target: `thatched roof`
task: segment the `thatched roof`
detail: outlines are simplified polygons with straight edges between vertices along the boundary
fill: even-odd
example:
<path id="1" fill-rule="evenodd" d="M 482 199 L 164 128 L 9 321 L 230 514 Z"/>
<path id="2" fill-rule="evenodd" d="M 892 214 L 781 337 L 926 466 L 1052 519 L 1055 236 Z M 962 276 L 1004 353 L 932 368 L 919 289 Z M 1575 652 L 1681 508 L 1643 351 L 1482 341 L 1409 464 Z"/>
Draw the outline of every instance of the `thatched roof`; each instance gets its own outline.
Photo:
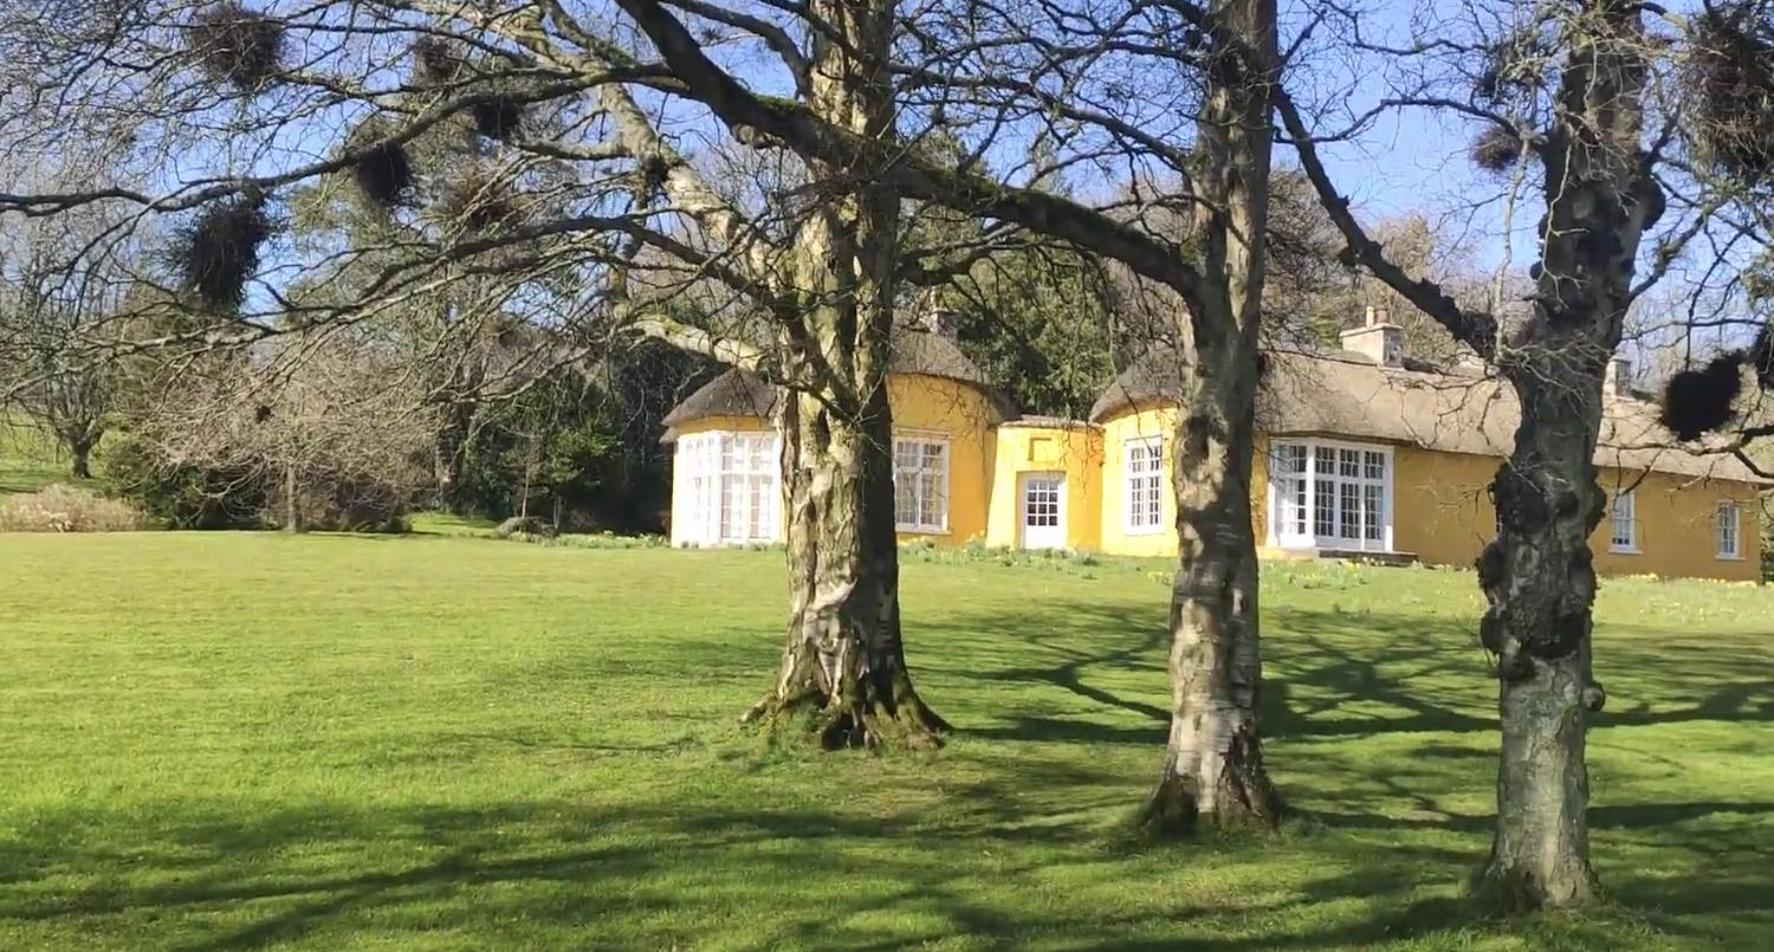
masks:
<path id="1" fill-rule="evenodd" d="M 693 392 L 670 411 L 662 421 L 667 428 L 675 428 L 691 422 L 718 416 L 738 416 L 768 418 L 773 414 L 780 390 L 748 371 L 731 368 Z"/>
<path id="2" fill-rule="evenodd" d="M 1019 415 L 1014 407 L 994 390 L 985 374 L 969 359 L 949 337 L 917 327 L 897 327 L 890 343 L 889 373 L 917 374 L 954 380 L 971 385 L 984 392 L 1001 419 L 1014 419 Z M 666 427 L 675 428 L 699 420 L 717 416 L 741 416 L 769 418 L 775 409 L 780 390 L 750 372 L 735 369 L 725 372 L 694 392 L 670 411 L 663 420 Z M 668 428 L 667 441 L 675 436 Z"/>
<path id="3" fill-rule="evenodd" d="M 1323 353 L 1271 352 L 1258 403 L 1258 427 L 1268 435 L 1330 435 L 1490 457 L 1505 457 L 1511 449 L 1521 410 L 1512 386 L 1476 370 L 1433 371 L 1379 366 L 1360 354 L 1336 351 Z M 1609 397 L 1604 401 L 1604 416 L 1595 462 L 1601 466 L 1757 483 L 1766 483 L 1729 455 L 1691 453 L 1672 445 L 1675 438 L 1657 422 L 1657 406 L 1629 396 Z M 1097 423 L 1129 407 L 1176 402 L 1181 369 L 1174 355 L 1159 352 L 1135 363 L 1108 388 L 1092 408 L 1091 420 Z"/>

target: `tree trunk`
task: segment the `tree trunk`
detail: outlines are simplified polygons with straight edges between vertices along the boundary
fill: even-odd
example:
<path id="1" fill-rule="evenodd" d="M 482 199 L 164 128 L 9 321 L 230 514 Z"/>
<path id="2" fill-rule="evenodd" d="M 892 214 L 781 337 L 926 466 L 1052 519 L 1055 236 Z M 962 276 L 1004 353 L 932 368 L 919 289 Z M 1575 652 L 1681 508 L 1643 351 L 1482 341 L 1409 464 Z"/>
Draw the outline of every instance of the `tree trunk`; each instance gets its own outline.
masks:
<path id="1" fill-rule="evenodd" d="M 1169 671 L 1172 690 L 1172 722 L 1163 770 L 1141 819 L 1153 833 L 1189 832 L 1206 823 L 1221 827 L 1271 829 L 1279 820 L 1282 804 L 1265 771 L 1257 713 L 1260 678 L 1257 566 L 1250 507 L 1258 351 L 1270 164 L 1269 91 L 1275 68 L 1276 12 L 1273 0 L 1216 0 L 1213 19 L 1219 27 L 1208 66 L 1209 90 L 1198 132 L 1202 161 L 1194 180 L 1203 202 L 1196 213 L 1197 233 L 1202 236 L 1203 281 L 1185 335 L 1192 349 L 1178 375 L 1184 386 L 1174 447 L 1173 478 L 1177 506 L 1179 563 L 1172 597 Z"/>
<path id="2" fill-rule="evenodd" d="M 285 522 L 282 530 L 292 533 L 299 533 L 303 531 L 297 467 L 293 462 L 285 465 L 284 472 Z"/>
<path id="3" fill-rule="evenodd" d="M 1574 906 L 1591 899 L 1598 885 L 1588 859 L 1586 743 L 1586 712 L 1600 709 L 1606 696 L 1591 675 L 1592 608 L 1597 584 L 1588 539 L 1603 517 L 1608 497 L 1597 483 L 1593 456 L 1600 432 L 1605 368 L 1620 339 L 1643 233 L 1663 212 L 1664 197 L 1640 151 L 1646 43 L 1641 6 L 1609 0 L 1588 0 L 1570 39 L 1547 145 L 1542 151 L 1547 200 L 1532 317 L 1508 329 L 1497 351 L 1497 365 L 1516 390 L 1523 411 L 1513 453 L 1491 484 L 1500 522 L 1499 536 L 1480 558 L 1480 582 L 1491 604 L 1481 624 L 1481 641 L 1499 660 L 1501 749 L 1497 787 L 1498 823 L 1491 853 L 1479 876 L 1479 887 L 1505 911 Z"/>
<path id="4" fill-rule="evenodd" d="M 1498 828 L 1479 887 L 1507 911 L 1576 905 L 1593 896 L 1597 882 L 1588 860 L 1586 744 L 1586 712 L 1600 708 L 1605 695 L 1590 675 L 1591 612 L 1596 586 L 1589 540 L 1607 505 L 1591 457 L 1599 433 L 1601 376 L 1573 366 L 1582 360 L 1536 360 L 1530 372 L 1511 374 L 1524 405 L 1536 408 L 1523 414 L 1511 459 L 1499 469 L 1491 490 L 1499 512 L 1500 534 L 1480 559 L 1480 580 L 1491 605 L 1481 625 L 1481 641 L 1499 658 L 1501 751 L 1497 784 Z M 1594 345 L 1573 345 L 1566 353 L 1583 354 Z"/>
<path id="5" fill-rule="evenodd" d="M 771 692 L 747 717 L 769 719 L 779 729 L 808 733 L 827 749 L 850 747 L 929 747 L 948 726 L 923 703 L 912 683 L 903 653 L 898 592 L 898 571 L 891 456 L 882 448 L 891 446 L 891 419 L 883 388 L 860 420 L 848 420 L 812 394 L 787 395 L 781 420 L 791 614 L 780 671 Z"/>
<path id="6" fill-rule="evenodd" d="M 90 457 L 93 447 L 90 442 L 75 441 L 70 448 L 72 457 L 71 474 L 75 479 L 90 480 L 92 476 L 90 465 Z"/>
<path id="7" fill-rule="evenodd" d="M 1220 381 L 1204 378 L 1179 424 L 1173 470 L 1178 509 L 1179 563 L 1171 603 L 1169 673 L 1172 691 L 1172 720 L 1163 772 L 1141 818 L 1149 831 L 1160 834 L 1188 833 L 1205 824 L 1228 828 L 1273 829 L 1281 815 L 1281 801 L 1265 771 L 1257 711 L 1261 674 L 1258 615 L 1258 571 L 1250 508 L 1250 479 L 1254 443 L 1248 381 Z"/>
<path id="8" fill-rule="evenodd" d="M 901 639 L 891 417 L 886 384 L 894 311 L 900 197 L 864 166 L 815 163 L 812 169 L 824 192 L 824 203 L 810 211 L 795 237 L 794 282 L 802 308 L 797 327 L 785 328 L 782 342 L 788 376 L 798 387 L 785 396 L 780 422 L 783 439 L 782 474 L 787 511 L 791 614 L 782 664 L 772 692 L 748 716 L 810 732 L 823 747 L 932 747 L 947 727 L 920 699 L 907 670 Z M 835 35 L 814 35 L 809 104 L 821 116 L 874 142 L 891 137 L 894 126 L 893 91 L 885 64 L 894 26 L 894 0 L 814 0 L 809 9 Z"/>

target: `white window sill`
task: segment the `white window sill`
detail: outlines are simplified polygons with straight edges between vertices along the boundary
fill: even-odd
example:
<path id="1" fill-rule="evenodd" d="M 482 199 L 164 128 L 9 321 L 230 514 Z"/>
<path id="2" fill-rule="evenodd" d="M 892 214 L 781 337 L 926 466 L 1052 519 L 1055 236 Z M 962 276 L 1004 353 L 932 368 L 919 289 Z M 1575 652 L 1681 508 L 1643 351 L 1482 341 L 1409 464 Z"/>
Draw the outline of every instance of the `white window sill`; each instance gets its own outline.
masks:
<path id="1" fill-rule="evenodd" d="M 1719 561 L 1724 561 L 1737 562 L 1744 561 L 1744 557 L 1740 554 L 1736 555 L 1719 554 L 1715 557 Z"/>
<path id="2" fill-rule="evenodd" d="M 944 526 L 910 525 L 896 524 L 896 532 L 907 534 L 940 535 L 948 534 L 949 530 Z"/>
<path id="3" fill-rule="evenodd" d="M 1610 546 L 1609 552 L 1612 554 L 1631 555 L 1635 555 L 1642 554 L 1640 549 L 1633 547 L 1624 547 Z"/>

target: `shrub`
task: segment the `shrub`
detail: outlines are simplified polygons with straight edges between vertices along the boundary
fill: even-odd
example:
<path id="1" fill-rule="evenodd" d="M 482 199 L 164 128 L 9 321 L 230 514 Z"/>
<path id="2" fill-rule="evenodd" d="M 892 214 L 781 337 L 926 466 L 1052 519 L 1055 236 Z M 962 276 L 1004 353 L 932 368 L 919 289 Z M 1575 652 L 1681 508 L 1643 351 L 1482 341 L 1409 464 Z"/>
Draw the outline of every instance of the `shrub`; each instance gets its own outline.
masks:
<path id="1" fill-rule="evenodd" d="M 544 538 L 553 538 L 557 533 L 553 525 L 531 516 L 513 516 L 503 521 L 494 531 L 496 538 L 507 539 L 516 536 L 530 536 Z"/>
<path id="2" fill-rule="evenodd" d="M 277 467 L 265 461 L 245 461 L 233 467 L 170 460 L 155 447 L 126 438 L 114 446 L 107 459 L 107 475 L 115 493 L 132 501 L 160 523 L 179 529 L 259 529 L 282 526 L 289 513 Z M 317 467 L 300 475 L 301 497 L 297 506 L 302 528 L 321 531 L 395 533 L 408 531 L 409 495 L 392 481 L 341 475 Z"/>
<path id="3" fill-rule="evenodd" d="M 106 475 L 114 493 L 129 500 L 161 524 L 178 529 L 256 529 L 264 526 L 261 516 L 269 500 L 267 481 L 248 468 L 230 469 L 170 461 L 155 448 L 144 442 L 126 437 L 111 445 L 106 461 Z"/>
<path id="4" fill-rule="evenodd" d="M 140 530 L 147 526 L 144 514 L 126 502 L 101 496 L 91 491 L 56 483 L 35 493 L 17 495 L 0 504 L 0 531 L 21 532 L 107 532 Z"/>

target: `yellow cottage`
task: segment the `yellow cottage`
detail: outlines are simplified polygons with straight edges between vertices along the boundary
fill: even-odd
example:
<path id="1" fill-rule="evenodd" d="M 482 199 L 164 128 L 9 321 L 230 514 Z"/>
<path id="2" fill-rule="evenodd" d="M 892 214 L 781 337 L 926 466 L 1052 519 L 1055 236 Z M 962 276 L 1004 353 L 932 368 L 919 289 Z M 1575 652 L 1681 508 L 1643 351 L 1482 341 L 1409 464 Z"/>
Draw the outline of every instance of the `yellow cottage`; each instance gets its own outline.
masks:
<path id="1" fill-rule="evenodd" d="M 1382 314 L 1344 335 L 1342 351 L 1270 354 L 1259 405 L 1259 434 L 1252 494 L 1262 555 L 1274 558 L 1347 556 L 1468 566 L 1494 533 L 1495 517 L 1486 488 L 1511 443 L 1519 411 L 1512 388 L 1471 367 L 1437 368 L 1402 356 L 1402 331 Z M 1086 421 L 1019 415 L 941 329 L 905 328 L 896 334 L 888 383 L 894 422 L 896 502 L 900 539 L 1024 548 L 1059 548 L 1141 556 L 1175 555 L 1175 505 L 1169 485 L 1170 451 L 1177 415 L 1177 365 L 1156 355 L 1135 364 L 1101 395 Z M 1627 389 L 1624 361 L 1612 366 L 1596 465 L 1613 506 L 1592 540 L 1598 572 L 1754 580 L 1760 576 L 1757 496 L 1766 484 L 1730 456 L 1698 456 L 1659 445 L 1670 439 L 1656 421 L 1656 406 Z M 747 373 L 730 370 L 691 395 L 666 417 L 667 441 L 675 441 L 671 535 L 673 545 L 704 546 L 775 542 L 783 533 L 773 388 Z"/>

